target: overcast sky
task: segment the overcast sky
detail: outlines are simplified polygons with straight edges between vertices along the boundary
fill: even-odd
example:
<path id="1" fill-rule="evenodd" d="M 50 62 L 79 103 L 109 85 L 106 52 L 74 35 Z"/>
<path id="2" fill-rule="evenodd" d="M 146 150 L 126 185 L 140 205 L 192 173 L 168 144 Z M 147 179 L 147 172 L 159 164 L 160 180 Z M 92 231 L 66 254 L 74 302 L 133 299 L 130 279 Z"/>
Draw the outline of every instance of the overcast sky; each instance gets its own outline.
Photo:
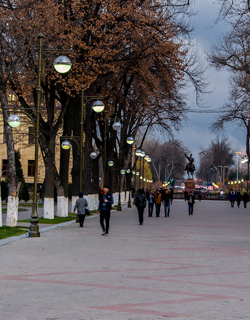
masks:
<path id="1" fill-rule="evenodd" d="M 197 42 L 200 57 L 205 64 L 207 64 L 204 51 L 211 49 L 211 43 L 215 41 L 222 32 L 227 28 L 224 22 L 220 22 L 214 26 L 214 22 L 218 14 L 219 6 L 216 0 L 190 0 L 196 11 L 197 15 L 192 18 L 195 28 L 194 36 Z M 198 154 L 202 147 L 207 148 L 216 135 L 211 134 L 209 126 L 216 120 L 216 114 L 210 114 L 188 113 L 188 120 L 182 124 L 182 127 L 179 133 L 176 133 L 175 137 L 183 143 L 192 153 L 195 159 L 195 162 L 198 166 Z M 206 78 L 210 83 L 209 90 L 213 93 L 206 94 L 203 99 L 203 101 L 209 109 L 221 109 L 227 100 L 228 94 L 228 73 L 225 71 L 217 71 L 213 68 L 209 67 L 209 69 L 206 73 Z M 241 151 L 245 149 L 246 133 L 245 131 L 233 124 L 227 126 L 224 133 L 229 139 L 231 146 L 234 151 Z M 195 101 L 195 93 L 189 90 L 188 108 L 195 109 L 199 109 Z"/>

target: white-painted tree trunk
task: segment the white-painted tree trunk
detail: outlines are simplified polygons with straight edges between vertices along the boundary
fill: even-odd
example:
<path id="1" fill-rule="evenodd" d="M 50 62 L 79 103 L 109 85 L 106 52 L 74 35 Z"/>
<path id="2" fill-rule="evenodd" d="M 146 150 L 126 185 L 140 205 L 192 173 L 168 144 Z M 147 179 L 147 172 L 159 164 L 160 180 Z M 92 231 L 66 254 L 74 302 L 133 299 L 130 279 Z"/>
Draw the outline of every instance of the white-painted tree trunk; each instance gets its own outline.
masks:
<path id="1" fill-rule="evenodd" d="M 2 200 L 0 196 L 0 227 L 2 227 Z"/>
<path id="2" fill-rule="evenodd" d="M 68 215 L 68 198 L 66 198 L 63 196 L 57 196 L 57 214 L 55 214 L 59 217 L 67 217 Z"/>
<path id="3" fill-rule="evenodd" d="M 46 219 L 54 219 L 54 198 L 44 198 L 44 210 L 43 217 Z"/>
<path id="4" fill-rule="evenodd" d="M 18 197 L 12 196 L 8 196 L 7 210 L 6 225 L 12 227 L 17 226 L 18 216 L 18 201 L 19 201 Z"/>
<path id="5" fill-rule="evenodd" d="M 65 215 L 63 216 L 68 217 L 69 211 L 69 207 L 68 209 L 69 205 L 68 197 L 65 197 L 65 205 L 64 210 L 65 208 L 65 214 L 64 212 Z"/>
<path id="6" fill-rule="evenodd" d="M 72 196 L 72 213 L 76 202 L 76 200 L 79 198 L 77 196 Z"/>

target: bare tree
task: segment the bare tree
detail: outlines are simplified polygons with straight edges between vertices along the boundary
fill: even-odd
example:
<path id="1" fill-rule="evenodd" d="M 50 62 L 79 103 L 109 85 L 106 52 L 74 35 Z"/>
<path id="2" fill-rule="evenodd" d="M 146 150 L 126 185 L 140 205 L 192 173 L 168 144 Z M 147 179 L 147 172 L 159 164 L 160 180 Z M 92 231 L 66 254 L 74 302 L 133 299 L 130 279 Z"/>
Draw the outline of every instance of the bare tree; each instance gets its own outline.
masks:
<path id="1" fill-rule="evenodd" d="M 177 140 L 170 140 L 161 144 L 159 141 L 151 141 L 147 140 L 143 146 L 143 150 L 148 153 L 152 160 L 151 163 L 152 171 L 154 180 L 159 180 L 164 181 L 169 178 L 174 178 L 177 180 L 183 179 L 185 171 L 185 164 L 186 162 L 184 154 L 187 152 L 187 149 L 183 146 L 181 142 Z"/>
<path id="2" fill-rule="evenodd" d="M 196 173 L 197 177 L 203 179 L 207 181 L 211 181 L 215 173 L 217 178 L 219 175 L 221 181 L 221 167 L 228 167 L 234 165 L 234 153 L 231 147 L 227 137 L 222 137 L 221 140 L 218 136 L 215 140 L 211 141 L 211 143 L 207 149 L 202 149 L 199 154 L 200 160 L 200 165 L 199 169 Z"/>

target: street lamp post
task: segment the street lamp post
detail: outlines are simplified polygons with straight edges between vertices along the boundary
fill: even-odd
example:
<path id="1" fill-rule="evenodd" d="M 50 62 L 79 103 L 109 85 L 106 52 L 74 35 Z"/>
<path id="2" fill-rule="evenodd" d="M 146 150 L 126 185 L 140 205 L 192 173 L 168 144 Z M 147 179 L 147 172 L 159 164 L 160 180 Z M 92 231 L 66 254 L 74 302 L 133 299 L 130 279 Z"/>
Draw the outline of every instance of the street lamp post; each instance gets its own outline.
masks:
<path id="1" fill-rule="evenodd" d="M 38 154 L 39 132 L 40 113 L 41 95 L 42 87 L 41 89 L 42 66 L 42 39 L 44 38 L 43 34 L 39 34 L 38 37 L 39 46 L 38 49 L 38 79 L 36 91 L 37 91 L 36 111 L 35 142 L 35 161 L 34 184 L 34 190 L 33 197 L 32 212 L 30 222 L 31 222 L 29 234 L 29 237 L 40 237 L 38 222 L 37 203 L 37 191 L 38 169 Z M 57 72 L 62 73 L 66 73 L 70 70 L 72 65 L 69 59 L 64 56 L 59 56 L 54 62 L 54 67 Z"/>
<path id="2" fill-rule="evenodd" d="M 140 166 L 140 181 L 142 181 L 142 188 L 144 188 L 144 180 L 143 182 L 144 174 L 144 158 L 146 154 L 144 151 L 141 151 L 140 158 L 141 156 L 142 162 L 142 169 Z M 141 165 L 141 160 L 140 163 Z"/>
<path id="3" fill-rule="evenodd" d="M 42 89 L 41 84 L 42 72 L 43 64 L 42 57 L 43 59 L 42 41 L 44 37 L 41 32 L 38 36 L 38 77 L 36 90 L 37 94 L 36 105 L 36 120 L 34 124 L 35 126 L 35 152 L 34 186 L 33 198 L 32 211 L 30 220 L 31 224 L 30 226 L 29 237 L 40 237 L 38 222 L 37 205 L 37 192 L 38 170 L 38 158 L 39 136 L 40 110 L 41 100 L 41 93 Z M 70 70 L 72 65 L 70 59 L 65 56 L 60 56 L 55 59 L 54 63 L 54 67 L 56 71 L 62 74 L 66 73 Z M 8 122 L 10 126 L 15 127 L 20 126 L 21 120 L 19 116 L 13 115 L 9 117 Z M 56 50 L 48 50 L 48 52 L 59 52 Z"/>
<path id="4" fill-rule="evenodd" d="M 81 90 L 81 105 L 80 120 L 80 146 L 76 139 L 74 138 L 79 138 L 79 137 L 69 138 L 77 143 L 78 147 L 78 151 L 80 154 L 80 158 L 79 179 L 79 192 L 82 192 L 83 186 L 83 145 L 84 129 L 84 125 L 86 114 L 86 102 L 85 98 L 88 99 L 87 101 L 94 99 L 99 99 L 99 97 L 91 96 L 84 97 L 84 88 L 82 85 Z M 95 100 L 92 105 L 92 109 L 96 112 L 102 112 L 105 107 L 104 103 L 103 102 L 99 100 Z M 69 141 L 65 140 L 61 145 L 64 150 L 68 150 L 71 146 L 71 144 Z M 91 158 L 94 159 L 97 157 L 97 154 L 93 152 Z"/>
<path id="5" fill-rule="evenodd" d="M 29 234 L 29 237 L 40 237 L 38 222 L 37 205 L 37 192 L 38 170 L 38 158 L 39 136 L 40 110 L 41 100 L 41 93 L 42 89 L 41 85 L 42 71 L 42 58 L 43 53 L 42 46 L 42 41 L 44 37 L 41 33 L 38 36 L 38 77 L 36 90 L 37 94 L 36 107 L 35 135 L 35 159 L 34 182 L 34 188 L 32 210 L 31 217 L 30 222 L 31 222 Z M 71 68 L 72 64 L 69 58 L 65 56 L 60 56 L 55 59 L 54 63 L 54 67 L 56 71 L 63 74 L 68 72 Z M 8 122 L 10 126 L 15 127 L 19 126 L 21 122 L 20 116 L 13 115 L 9 117 Z M 57 52 L 57 50 L 47 50 L 53 52 Z"/>
<path id="6" fill-rule="evenodd" d="M 139 158 L 140 162 L 140 166 L 139 177 L 139 190 L 141 187 L 141 182 L 140 184 L 141 176 L 141 150 L 137 149 L 135 153 L 135 155 Z"/>
<path id="7" fill-rule="evenodd" d="M 122 140 L 122 130 L 120 136 L 119 153 L 119 173 L 118 178 L 119 176 L 118 183 L 118 189 L 119 187 L 118 194 L 118 200 L 117 211 L 122 211 L 121 202 L 121 158 Z M 112 126 L 115 131 L 118 131 L 122 129 L 121 124 L 120 122 L 116 121 L 115 121 Z"/>
<path id="8" fill-rule="evenodd" d="M 128 208 L 131 208 L 131 187 L 132 171 L 132 146 L 134 142 L 134 138 L 132 137 L 128 137 L 126 140 L 127 144 L 128 143 L 130 147 L 130 161 L 129 182 L 129 195 L 128 204 Z"/>
<path id="9" fill-rule="evenodd" d="M 239 165 L 239 162 L 238 157 L 240 153 L 241 155 L 241 152 L 235 152 L 237 155 L 237 182 L 238 180 L 238 173 L 239 167 L 238 169 Z"/>

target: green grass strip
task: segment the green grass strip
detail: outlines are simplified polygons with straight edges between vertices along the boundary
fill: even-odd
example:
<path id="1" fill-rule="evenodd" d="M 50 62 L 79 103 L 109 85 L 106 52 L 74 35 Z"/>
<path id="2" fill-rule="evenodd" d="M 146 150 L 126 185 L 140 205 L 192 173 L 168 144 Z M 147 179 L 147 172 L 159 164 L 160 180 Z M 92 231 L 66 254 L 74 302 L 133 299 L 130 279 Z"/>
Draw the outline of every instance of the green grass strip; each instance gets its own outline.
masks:
<path id="1" fill-rule="evenodd" d="M 14 227 L 2 226 L 4 227 L 0 227 L 0 239 L 3 239 L 14 236 L 18 236 L 22 234 L 27 233 L 29 231 L 29 227 L 25 227 L 17 226 L 19 227 Z"/>
<path id="2" fill-rule="evenodd" d="M 18 208 L 18 212 L 20 212 L 29 211 L 27 209 L 23 208 Z M 2 213 L 6 213 L 7 212 L 7 208 L 2 208 Z"/>
<path id="3" fill-rule="evenodd" d="M 55 215 L 54 219 L 46 219 L 42 217 L 39 218 L 39 224 L 58 224 L 69 221 L 74 220 L 75 220 L 77 216 L 78 215 L 70 213 L 68 217 L 56 217 Z M 30 219 L 26 219 L 24 220 L 19 220 L 19 222 L 30 222 Z M 97 212 L 94 210 L 89 212 L 92 213 L 90 214 Z"/>

